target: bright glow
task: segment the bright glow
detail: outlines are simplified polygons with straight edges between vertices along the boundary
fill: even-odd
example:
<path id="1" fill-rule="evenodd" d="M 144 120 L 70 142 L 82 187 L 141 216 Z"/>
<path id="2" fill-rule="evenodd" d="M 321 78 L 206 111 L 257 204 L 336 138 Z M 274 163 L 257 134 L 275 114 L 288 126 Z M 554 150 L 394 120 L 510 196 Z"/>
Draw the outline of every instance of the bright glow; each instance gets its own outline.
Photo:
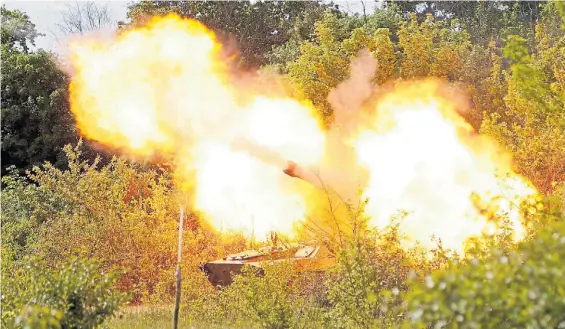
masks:
<path id="1" fill-rule="evenodd" d="M 366 211 L 375 227 L 386 226 L 399 210 L 411 212 L 402 223 L 403 232 L 426 245 L 432 234 L 441 239 L 446 247 L 462 250 L 464 241 L 486 230 L 492 233 L 494 226 L 475 207 L 477 194 L 481 202 L 494 204 L 496 214 L 507 213 L 520 239 L 524 233 L 516 204 L 536 192 L 531 185 L 510 170 L 509 162 L 491 141 L 473 134 L 471 129 L 455 111 L 456 106 L 438 93 L 437 83 L 432 81 L 403 83 L 381 97 L 374 114 L 364 121 L 364 128 L 360 128 L 335 145 L 351 145 L 356 164 L 345 163 L 335 152 L 327 164 L 326 134 L 321 127 L 315 109 L 307 102 L 283 96 L 268 96 L 236 82 L 234 74 L 228 72 L 228 62 L 221 58 L 221 48 L 213 34 L 197 22 L 169 16 L 155 19 L 146 27 L 123 32 L 108 43 L 83 39 L 71 45 L 74 73 L 71 85 L 71 107 L 80 130 L 87 137 L 140 156 L 164 154 L 175 158 L 178 182 L 189 189 L 193 207 L 218 230 L 243 230 L 263 239 L 271 230 L 292 236 L 293 225 L 324 198 L 305 182 L 285 176 L 282 171 L 288 159 L 302 166 L 330 165 L 345 175 L 361 168 L 369 172 L 363 196 L 370 198 Z M 348 184 L 346 179 L 333 179 L 340 184 Z"/>
<path id="2" fill-rule="evenodd" d="M 282 157 L 306 163 L 316 163 L 322 155 L 325 137 L 311 107 L 306 103 L 286 98 L 272 98 L 239 89 L 228 81 L 227 67 L 220 58 L 220 46 L 211 32 L 197 22 L 170 16 L 163 19 L 156 19 L 145 28 L 126 32 L 117 37 L 111 44 L 101 44 L 95 41 L 81 41 L 70 46 L 75 72 L 71 86 L 71 105 L 81 132 L 86 136 L 114 147 L 126 149 L 135 154 L 143 156 L 159 153 L 173 154 L 177 158 L 178 174 L 192 192 L 193 208 L 197 210 L 219 230 L 242 229 L 250 232 L 253 224 L 256 238 L 264 238 L 270 230 L 292 235 L 293 222 L 303 219 L 306 207 L 299 191 L 311 188 L 298 180 L 290 181 L 281 176 L 282 168 L 263 161 L 231 146 L 236 139 L 242 138 L 258 145 L 276 150 Z M 242 95 L 248 98 L 241 102 Z"/>
<path id="3" fill-rule="evenodd" d="M 403 210 L 409 213 L 402 223 L 402 231 L 425 244 L 433 234 L 441 239 L 445 247 L 461 250 L 463 241 L 470 237 L 493 232 L 492 224 L 488 222 L 486 217 L 480 214 L 471 196 L 475 193 L 499 215 L 508 214 L 515 232 L 515 239 L 523 238 L 524 231 L 520 219 L 519 203 L 535 193 L 534 188 L 511 171 L 505 158 L 490 141 L 472 134 L 472 129 L 455 111 L 454 105 L 438 95 L 438 85 L 432 81 L 422 81 L 415 84 L 403 84 L 387 95 L 379 102 L 372 130 L 362 131 L 354 144 L 360 161 L 369 170 L 370 178 L 364 196 L 370 199 L 366 210 L 373 224 L 382 227 L 390 223 L 390 217 Z"/>

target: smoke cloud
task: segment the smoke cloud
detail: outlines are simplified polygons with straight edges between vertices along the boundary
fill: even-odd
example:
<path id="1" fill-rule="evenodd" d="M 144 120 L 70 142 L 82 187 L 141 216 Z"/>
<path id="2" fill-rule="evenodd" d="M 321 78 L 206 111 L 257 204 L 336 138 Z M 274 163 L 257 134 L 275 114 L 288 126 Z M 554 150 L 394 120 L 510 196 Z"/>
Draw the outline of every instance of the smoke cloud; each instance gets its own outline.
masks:
<path id="1" fill-rule="evenodd" d="M 368 50 L 362 50 L 350 65 L 350 76 L 329 93 L 328 100 L 333 110 L 333 121 L 326 135 L 326 148 L 325 157 L 317 168 L 302 169 L 302 173 L 308 181 L 315 182 L 320 185 L 330 188 L 342 198 L 347 201 L 355 200 L 358 196 L 358 191 L 363 188 L 367 178 L 367 172 L 357 164 L 356 154 L 350 142 L 354 135 L 359 129 L 360 120 L 368 109 L 366 103 L 374 94 L 377 88 L 373 85 L 372 80 L 376 72 L 376 61 Z"/>

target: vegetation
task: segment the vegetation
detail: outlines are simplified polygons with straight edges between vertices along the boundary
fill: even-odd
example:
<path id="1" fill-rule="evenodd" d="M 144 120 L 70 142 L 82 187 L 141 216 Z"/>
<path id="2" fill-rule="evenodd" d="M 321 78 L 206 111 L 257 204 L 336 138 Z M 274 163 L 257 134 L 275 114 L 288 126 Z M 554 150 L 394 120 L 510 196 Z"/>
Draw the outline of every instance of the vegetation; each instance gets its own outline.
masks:
<path id="1" fill-rule="evenodd" d="M 565 295 L 563 276 L 565 270 L 563 250 L 565 227 L 562 220 L 550 229 L 539 232 L 533 240 L 523 243 L 518 249 L 509 251 L 493 250 L 491 256 L 483 260 L 474 259 L 464 266 L 452 266 L 449 271 L 441 271 L 427 277 L 424 284 L 416 284 L 405 298 L 408 302 L 408 327 L 425 328 L 432 326 L 449 326 L 469 328 L 477 327 L 500 328 L 558 328 L 564 325 Z"/>
<path id="2" fill-rule="evenodd" d="M 100 262 L 96 260 L 72 257 L 51 269 L 50 264 L 38 259 L 29 259 L 22 263 L 22 267 L 3 278 L 3 295 L 10 298 L 4 298 L 2 305 L 2 321 L 4 325 L 11 326 L 11 320 L 15 318 L 14 324 L 28 328 L 35 327 L 92 328 L 102 323 L 106 317 L 115 312 L 126 299 L 126 295 L 115 290 L 116 280 L 119 274 L 115 271 L 106 272 L 102 270 Z M 21 309 L 21 304 L 26 306 Z"/>
<path id="3" fill-rule="evenodd" d="M 265 58 L 272 47 L 284 45 L 291 37 L 303 39 L 308 37 L 311 33 L 312 25 L 324 12 L 326 8 L 332 8 L 320 1 L 258 2 L 241 1 L 224 3 L 211 1 L 202 2 L 188 1 L 144 1 L 130 6 L 128 16 L 131 20 L 131 25 L 135 26 L 144 24 L 151 17 L 174 12 L 185 18 L 197 19 L 215 31 L 230 46 L 228 51 L 235 52 L 237 47 L 241 64 L 245 67 L 256 67 L 266 63 Z M 332 10 L 333 13 L 338 14 L 338 10 Z"/>
<path id="4" fill-rule="evenodd" d="M 203 262 L 249 247 L 249 241 L 237 233 L 219 235 L 194 216 L 185 223 L 181 327 L 313 328 L 565 328 L 565 97 L 565 5 L 561 2 L 385 2 L 385 6 L 365 15 L 349 15 L 321 2 L 239 2 L 145 1 L 131 4 L 128 15 L 132 22 L 122 28 L 140 25 L 148 17 L 174 11 L 228 33 L 238 42 L 242 67 L 269 67 L 284 74 L 297 93 L 311 100 L 330 124 L 333 112 L 327 100 L 329 92 L 349 75 L 349 62 L 361 49 L 368 49 L 377 61 L 376 87 L 393 80 L 435 76 L 459 85 L 469 95 L 470 109 L 462 115 L 480 132 L 497 140 L 512 155 L 518 172 L 531 180 L 543 194 L 545 211 L 528 217 L 533 230 L 521 244 L 506 243 L 501 236 L 470 250 L 470 259 L 462 260 L 439 246 L 429 258 L 419 248 L 401 249 L 399 233 L 394 227 L 353 236 L 336 250 L 339 261 L 335 270 L 321 275 L 297 275 L 285 264 L 266 268 L 267 276 L 258 278 L 251 270 L 236 278 L 235 284 L 218 291 L 211 286 L 197 267 Z M 166 166 L 136 164 L 118 156 L 97 156 L 90 141 L 80 142 L 68 104 L 68 79 L 54 54 L 32 48 L 39 33 L 26 14 L 2 7 L 2 242 L 2 326 L 21 328 L 163 327 L 170 325 L 176 255 L 176 235 L 180 190 Z M 138 312 L 131 305 L 141 305 Z"/>

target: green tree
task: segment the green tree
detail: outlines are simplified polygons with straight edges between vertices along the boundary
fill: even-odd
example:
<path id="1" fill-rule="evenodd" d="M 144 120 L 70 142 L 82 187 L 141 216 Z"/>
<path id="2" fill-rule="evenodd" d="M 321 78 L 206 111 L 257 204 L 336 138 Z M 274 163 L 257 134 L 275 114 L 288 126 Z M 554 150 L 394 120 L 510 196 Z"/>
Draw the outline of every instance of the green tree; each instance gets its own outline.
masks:
<path id="1" fill-rule="evenodd" d="M 443 22 L 434 20 L 433 15 L 428 15 L 425 21 L 418 23 L 416 14 L 412 14 L 407 22 L 403 22 L 398 33 L 399 39 L 398 45 L 400 49 L 401 62 L 400 67 L 401 77 L 406 78 L 433 76 L 444 78 L 452 81 L 461 79 L 461 71 L 463 67 L 464 58 L 468 56 L 471 44 L 469 36 L 464 29 L 459 31 L 453 26 L 448 26 Z"/>
<path id="2" fill-rule="evenodd" d="M 6 173 L 5 169 L 10 165 L 14 165 L 23 170 L 48 160 L 60 167 L 64 161 L 63 145 L 77 140 L 73 118 L 69 108 L 67 93 L 68 80 L 66 76 L 59 68 L 53 55 L 42 50 L 29 52 L 28 44 L 34 44 L 35 38 L 39 35 L 26 15 L 18 11 L 11 11 L 2 7 L 2 14 L 2 45 L 2 71 L 1 76 L 2 94 L 1 105 L 2 127 L 2 174 Z"/>
<path id="3" fill-rule="evenodd" d="M 565 94 L 562 88 L 564 80 L 562 59 L 565 58 L 565 30 L 545 33 L 548 29 L 546 21 L 539 24 L 537 41 L 533 54 L 528 49 L 527 40 L 517 36 L 511 36 L 504 50 L 505 56 L 512 61 L 508 83 L 508 94 L 504 100 L 508 109 L 503 118 L 498 112 L 486 117 L 481 127 L 481 131 L 495 137 L 512 152 L 519 169 L 525 176 L 530 178 L 542 192 L 551 193 L 559 183 L 565 181 L 565 112 Z M 551 13 L 549 7 L 547 14 Z"/>
<path id="4" fill-rule="evenodd" d="M 63 145 L 77 140 L 73 118 L 69 108 L 67 97 L 67 78 L 54 61 L 52 55 L 42 50 L 28 54 L 19 50 L 9 49 L 2 45 L 3 68 L 1 77 L 2 85 L 2 95 L 1 106 L 3 143 L 2 144 L 2 168 L 3 174 L 8 166 L 14 165 L 22 169 L 27 169 L 46 160 L 50 161 L 60 167 L 64 160 Z"/>
<path id="5" fill-rule="evenodd" d="M 324 4 L 320 1 L 281 2 L 275 1 L 259 1 L 255 2 L 245 1 L 226 2 L 218 1 L 143 1 L 130 5 L 128 15 L 134 25 L 143 24 L 149 18 L 155 15 L 161 15 L 172 12 L 178 13 L 181 17 L 197 19 L 215 31 L 226 43 L 230 44 L 230 36 L 235 39 L 235 45 L 227 46 L 228 50 L 233 51 L 237 49 L 240 60 L 244 67 L 257 67 L 266 63 L 266 55 L 273 47 L 282 45 L 296 33 L 306 39 L 312 30 L 312 23 L 328 8 L 336 8 L 331 4 Z"/>
<path id="6" fill-rule="evenodd" d="M 301 45 L 306 42 L 313 42 L 316 38 L 316 33 L 315 29 L 316 23 L 320 22 L 329 15 L 337 17 L 342 20 L 342 29 L 341 38 L 345 38 L 353 26 L 358 26 L 358 20 L 347 16 L 341 12 L 327 7 L 325 11 L 306 11 L 303 16 L 296 19 L 291 29 L 291 34 L 288 41 L 280 45 L 275 45 L 266 55 L 269 64 L 277 68 L 280 73 L 288 73 L 288 64 L 298 59 L 301 53 Z"/>
<path id="7" fill-rule="evenodd" d="M 367 25 L 361 25 L 361 20 L 349 17 L 340 17 L 329 13 L 322 20 L 315 24 L 315 37 L 313 41 L 307 41 L 300 44 L 299 56 L 286 64 L 286 69 L 289 79 L 300 92 L 301 96 L 311 101 L 320 111 L 327 124 L 331 122 L 333 111 L 327 99 L 329 92 L 349 76 L 350 71 L 349 62 L 357 56 L 360 50 L 368 49 L 377 61 L 377 72 L 374 81 L 382 84 L 393 77 L 395 70 L 395 59 L 394 48 L 390 38 L 390 30 L 382 26 L 389 23 L 394 25 L 395 20 L 384 20 L 382 24 L 368 19 Z M 394 11 L 387 14 L 394 16 Z"/>
<path id="8" fill-rule="evenodd" d="M 17 10 L 7 10 L 4 4 L 0 9 L 1 15 L 1 32 L 0 36 L 2 45 L 6 45 L 10 49 L 16 48 L 28 54 L 30 45 L 35 46 L 35 39 L 43 34 L 37 32 L 34 24 L 30 21 L 29 16 Z"/>
<path id="9" fill-rule="evenodd" d="M 341 42 L 349 38 L 354 38 L 353 31 L 357 31 L 358 35 L 365 34 L 371 36 L 375 34 L 378 29 L 388 29 L 390 37 L 395 38 L 401 20 L 400 15 L 396 12 L 395 7 L 382 9 L 376 8 L 375 12 L 362 18 L 355 16 L 346 15 L 342 12 L 330 11 L 326 11 L 325 15 L 317 15 L 317 19 L 303 20 L 298 20 L 295 24 L 294 30 L 302 30 L 302 26 L 307 25 L 310 29 L 309 34 L 299 33 L 295 33 L 289 41 L 281 46 L 275 47 L 269 55 L 269 63 L 275 65 L 284 73 L 288 73 L 288 64 L 297 60 L 301 53 L 300 48 L 301 44 L 308 42 L 316 42 L 317 35 L 315 29 L 316 23 L 321 23 L 328 27 L 336 41 Z M 347 54 L 351 56 L 351 50 L 345 50 L 350 52 Z M 377 40 L 376 45 L 380 45 Z"/>
<path id="10" fill-rule="evenodd" d="M 473 44 L 467 57 L 463 57 L 464 61 L 460 78 L 468 95 L 470 103 L 470 110 L 461 114 L 478 132 L 485 114 L 498 113 L 504 116 L 506 109 L 506 105 L 503 100 L 507 93 L 507 83 L 505 71 L 503 67 L 503 58 L 501 49 L 499 49 L 494 41 L 485 46 Z"/>
<path id="11" fill-rule="evenodd" d="M 373 53 L 377 62 L 377 66 L 375 78 L 375 83 L 379 85 L 383 84 L 394 77 L 396 72 L 396 57 L 393 43 L 391 42 L 389 29 L 382 28 L 375 31 L 375 39 Z"/>
<path id="12" fill-rule="evenodd" d="M 176 232 L 178 228 L 178 214 L 181 194 L 175 187 L 172 174 L 162 170 L 148 168 L 116 158 L 103 166 L 97 161 L 90 162 L 81 157 L 80 148 L 71 149 L 70 145 L 64 148 L 68 159 L 68 169 L 61 170 L 48 163 L 22 176 L 15 171 L 1 178 L 5 187 L 2 192 L 2 263 L 10 261 L 17 267 L 28 255 L 38 255 L 50 265 L 62 264 L 70 257 L 86 251 L 88 256 L 103 259 L 105 266 L 118 267 L 128 271 L 118 282 L 119 290 L 133 292 L 133 301 L 139 302 L 154 294 L 164 296 L 174 291 L 170 285 L 162 284 L 166 277 L 172 278 L 176 257 Z M 234 252 L 244 247 L 241 239 L 220 238 L 218 234 L 200 224 L 198 219 L 192 215 L 187 222 L 184 264 L 194 278 L 202 259 L 215 259 L 228 252 Z"/>
<path id="13" fill-rule="evenodd" d="M 523 1 L 405 1 L 388 0 L 384 2 L 388 6 L 395 6 L 406 20 L 412 15 L 416 15 L 418 22 L 424 22 L 429 14 L 437 21 L 443 21 L 449 25 L 451 21 L 456 20 L 468 31 L 474 43 L 485 46 L 491 41 L 502 42 L 509 34 L 524 34 L 532 38 L 536 21 L 540 18 L 544 2 Z"/>
<path id="14" fill-rule="evenodd" d="M 316 42 L 304 42 L 300 48 L 300 57 L 295 61 L 288 64 L 289 77 L 302 93 L 304 97 L 310 100 L 321 112 L 323 117 L 328 120 L 332 114 L 331 108 L 327 100 L 327 96 L 331 90 L 344 80 L 348 73 L 348 60 L 342 52 L 341 45 L 337 40 L 331 27 L 339 24 L 336 16 L 328 16 L 321 22 L 317 23 L 315 28 L 316 34 Z"/>

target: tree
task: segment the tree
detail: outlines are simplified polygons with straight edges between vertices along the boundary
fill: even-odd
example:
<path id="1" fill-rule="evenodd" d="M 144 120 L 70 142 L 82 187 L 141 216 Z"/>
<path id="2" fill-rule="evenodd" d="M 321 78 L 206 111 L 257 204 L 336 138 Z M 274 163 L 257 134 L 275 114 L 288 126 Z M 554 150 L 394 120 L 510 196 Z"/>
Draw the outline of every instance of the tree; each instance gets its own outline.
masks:
<path id="1" fill-rule="evenodd" d="M 23 170 L 47 160 L 61 166 L 63 158 L 62 148 L 67 143 L 76 141 L 77 137 L 75 131 L 73 118 L 69 109 L 67 93 L 68 79 L 58 66 L 53 55 L 42 50 L 30 53 L 27 46 L 28 42 L 32 44 L 35 38 L 39 35 L 31 22 L 27 20 L 27 16 L 18 11 L 10 11 L 2 8 L 2 17 L 11 17 L 8 24 L 2 26 L 2 53 L 3 65 L 1 78 L 2 86 L 1 112 L 2 118 L 2 175 L 8 166 L 14 165 Z"/>
<path id="2" fill-rule="evenodd" d="M 4 45 L 10 49 L 18 49 L 25 53 L 29 53 L 29 45 L 35 46 L 35 39 L 43 34 L 37 32 L 35 28 L 35 24 L 32 23 L 27 15 L 17 10 L 7 10 L 4 4 L 1 9 L 1 44 Z"/>
<path id="3" fill-rule="evenodd" d="M 328 123 L 333 112 L 327 98 L 329 92 L 339 84 L 349 73 L 348 63 L 354 58 L 361 49 L 368 49 L 377 61 L 377 70 L 374 82 L 381 84 L 398 77 L 407 78 L 434 76 L 454 81 L 462 80 L 462 72 L 465 65 L 465 60 L 471 49 L 470 37 L 465 31 L 454 26 L 447 26 L 445 22 L 435 21 L 431 15 L 423 23 L 418 23 L 416 15 L 412 15 L 409 21 L 398 24 L 396 11 L 392 10 L 377 11 L 374 16 L 378 18 L 368 17 L 367 24 L 360 24 L 360 20 L 349 17 L 340 17 L 329 14 L 322 20 L 315 24 L 315 39 L 311 42 L 301 42 L 297 57 L 286 64 L 286 72 L 305 98 L 309 99 L 321 112 Z M 393 43 L 394 36 L 389 32 L 396 29 L 397 45 Z"/>
<path id="4" fill-rule="evenodd" d="M 312 41 L 305 41 L 299 44 L 298 56 L 284 65 L 283 72 L 287 72 L 289 78 L 301 93 L 302 97 L 310 100 L 320 111 L 327 124 L 331 121 L 333 111 L 327 99 L 329 92 L 333 89 L 349 75 L 349 62 L 356 57 L 361 50 L 368 49 L 376 60 L 378 69 L 374 81 L 382 84 L 395 76 L 395 59 L 394 46 L 391 40 L 389 30 L 398 28 L 395 11 L 376 12 L 375 17 L 368 16 L 366 25 L 359 18 L 336 15 L 329 13 L 321 20 L 315 24 L 315 33 Z"/>
<path id="5" fill-rule="evenodd" d="M 82 34 L 88 32 L 95 31 L 105 27 L 110 26 L 113 22 L 110 17 L 108 10 L 108 5 L 102 5 L 92 1 L 81 2 L 77 1 L 74 5 L 67 3 L 65 11 L 61 12 L 61 22 L 56 24 L 60 31 L 65 34 Z"/>
<path id="6" fill-rule="evenodd" d="M 29 255 L 37 255 L 51 266 L 62 264 L 68 259 L 78 254 L 103 260 L 103 269 L 120 268 L 128 271 L 117 283 L 118 290 L 131 292 L 133 301 L 138 302 L 150 296 L 167 296 L 167 283 L 175 284 L 163 277 L 173 278 L 176 255 L 176 231 L 178 223 L 179 196 L 172 178 L 174 174 L 154 170 L 116 158 L 104 167 L 97 160 L 90 162 L 82 157 L 80 144 L 73 149 L 69 144 L 65 148 L 67 170 L 61 170 L 48 163 L 34 169 L 23 176 L 13 171 L 2 177 L 4 188 L 1 195 L 2 209 L 2 253 L 3 271 L 24 266 L 22 261 Z M 203 258 L 214 259 L 227 252 L 243 248 L 241 239 L 219 236 L 196 221 L 193 228 L 185 230 L 185 252 L 187 256 L 183 257 L 189 277 L 194 277 Z M 206 288 L 201 280 L 194 290 Z"/>
<path id="7" fill-rule="evenodd" d="M 397 6 L 399 10 L 406 19 L 415 13 L 419 22 L 426 20 L 426 15 L 432 15 L 435 20 L 444 21 L 448 23 L 453 20 L 458 20 L 469 33 L 474 43 L 485 46 L 491 41 L 502 42 L 509 34 L 526 34 L 533 37 L 535 22 L 541 17 L 542 1 L 405 1 L 387 0 L 384 4 Z"/>
<path id="8" fill-rule="evenodd" d="M 479 130 L 485 114 L 489 115 L 496 112 L 505 117 L 506 105 L 503 100 L 507 93 L 507 83 L 505 71 L 503 67 L 503 57 L 501 49 L 497 47 L 495 42 L 493 41 L 486 46 L 473 44 L 467 56 L 463 57 L 463 65 L 460 71 L 460 78 L 463 82 L 470 101 L 470 110 L 461 114 L 477 131 Z"/>
<path id="9" fill-rule="evenodd" d="M 406 78 L 433 76 L 444 78 L 453 81 L 459 80 L 461 76 L 461 70 L 463 66 L 464 59 L 468 54 L 471 45 L 469 36 L 465 30 L 458 30 L 456 26 L 449 26 L 444 22 L 435 20 L 432 15 L 428 15 L 426 19 L 422 23 L 418 23 L 416 15 L 412 14 L 407 22 L 403 22 L 398 33 L 399 40 L 398 45 L 401 50 L 400 67 L 400 73 L 401 77 Z"/>
<path id="10" fill-rule="evenodd" d="M 316 38 L 316 42 L 306 42 L 301 45 L 300 50 L 300 57 L 295 61 L 288 64 L 289 77 L 302 93 L 304 97 L 310 100 L 321 112 L 323 117 L 328 121 L 331 116 L 332 110 L 327 100 L 328 93 L 345 79 L 348 73 L 348 60 L 341 51 L 341 45 L 336 39 L 334 35 L 336 31 L 331 28 L 339 25 L 338 19 L 333 15 L 328 17 L 321 22 L 317 23 L 315 28 Z"/>
<path id="11" fill-rule="evenodd" d="M 319 1 L 282 2 L 274 1 L 259 1 L 255 2 L 245 1 L 230 1 L 226 2 L 218 1 L 142 1 L 129 6 L 128 16 L 131 20 L 133 26 L 142 25 L 152 16 L 174 12 L 185 18 L 197 19 L 216 32 L 232 52 L 237 46 L 241 63 L 245 67 L 257 67 L 266 63 L 266 55 L 273 47 L 283 45 L 293 34 L 298 33 L 305 38 L 312 32 L 312 19 L 316 20 L 327 8 L 332 8 L 332 4 L 326 5 Z M 310 22 L 309 24 L 295 25 L 298 21 Z M 230 38 L 234 39 L 236 47 L 229 44 Z"/>
<path id="12" fill-rule="evenodd" d="M 377 66 L 375 79 L 375 83 L 379 85 L 383 84 L 395 76 L 396 70 L 396 58 L 394 50 L 394 46 L 390 39 L 390 34 L 389 29 L 383 28 L 377 30 L 375 33 L 375 39 L 373 52 L 374 56 L 377 61 Z"/>
<path id="13" fill-rule="evenodd" d="M 519 36 L 510 36 L 504 51 L 505 57 L 511 61 L 510 75 L 508 83 L 508 93 L 504 100 L 508 109 L 504 117 L 497 112 L 486 117 L 481 127 L 481 131 L 496 138 L 511 151 L 521 173 L 530 178 L 541 192 L 552 193 L 565 179 L 565 113 L 565 94 L 562 87 L 565 81 L 563 61 L 565 57 L 565 30 L 552 30 L 551 26 L 561 26 L 553 4 L 544 11 L 554 20 L 544 19 L 538 26 L 537 42 L 534 49 L 534 53 L 530 53 L 527 40 Z"/>

